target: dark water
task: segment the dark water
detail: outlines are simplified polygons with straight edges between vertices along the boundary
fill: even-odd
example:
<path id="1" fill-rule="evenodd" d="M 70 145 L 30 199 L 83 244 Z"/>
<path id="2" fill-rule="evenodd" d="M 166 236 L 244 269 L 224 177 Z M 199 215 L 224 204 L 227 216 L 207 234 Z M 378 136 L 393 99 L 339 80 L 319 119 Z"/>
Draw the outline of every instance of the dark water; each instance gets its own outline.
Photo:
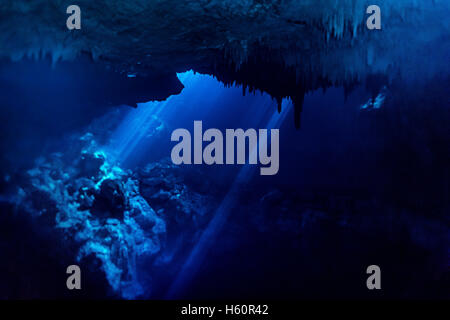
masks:
<path id="1" fill-rule="evenodd" d="M 416 86 L 393 82 L 386 89 L 384 103 L 378 108 L 361 108 L 372 95 L 363 87 L 358 87 L 346 98 L 343 87 L 309 93 L 305 98 L 301 131 L 294 127 L 291 102 L 285 99 L 280 115 L 275 101 L 263 93 L 242 95 L 242 87 L 226 88 L 212 77 L 189 72 L 177 75 L 185 87 L 181 93 L 159 102 L 141 103 L 135 110 L 127 105 L 127 90 L 118 88 L 123 96 L 114 91 L 114 99 L 106 99 L 110 93 L 92 89 L 92 85 L 109 77 L 88 69 L 82 77 L 93 76 L 92 82 L 75 89 L 76 80 L 66 76 L 74 66 L 60 66 L 50 71 L 37 63 L 23 69 L 20 77 L 14 78 L 14 72 L 2 69 L 2 82 L 10 84 L 11 88 L 2 87 L 2 158 L 0 262 L 0 298 L 56 297 L 139 298 L 417 298 L 448 297 L 449 271 L 449 133 L 448 80 L 437 79 L 421 89 L 420 100 L 412 91 Z M 280 128 L 280 170 L 276 176 L 260 176 L 258 165 L 174 166 L 170 161 L 172 131 L 179 127 L 192 131 L 194 120 L 202 120 L 204 128 Z M 75 263 L 82 267 L 84 289 L 81 294 L 65 290 L 65 267 Z M 373 264 L 380 265 L 382 272 L 382 293 L 368 291 L 366 287 L 366 267 Z"/>

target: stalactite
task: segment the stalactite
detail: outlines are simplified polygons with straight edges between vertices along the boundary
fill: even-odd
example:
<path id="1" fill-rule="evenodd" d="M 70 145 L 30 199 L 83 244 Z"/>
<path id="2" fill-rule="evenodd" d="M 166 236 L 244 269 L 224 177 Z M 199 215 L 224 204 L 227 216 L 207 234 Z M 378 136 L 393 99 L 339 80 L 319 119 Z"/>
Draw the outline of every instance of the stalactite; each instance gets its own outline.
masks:
<path id="1" fill-rule="evenodd" d="M 292 97 L 291 98 L 293 103 L 294 109 L 294 120 L 295 128 L 297 129 L 301 129 L 301 114 L 303 110 L 304 96 L 306 95 L 302 92 L 300 92 L 300 93 Z"/>
<path id="2" fill-rule="evenodd" d="M 276 98 L 277 103 L 277 107 L 278 113 L 281 113 L 282 109 L 282 97 L 278 96 Z"/>

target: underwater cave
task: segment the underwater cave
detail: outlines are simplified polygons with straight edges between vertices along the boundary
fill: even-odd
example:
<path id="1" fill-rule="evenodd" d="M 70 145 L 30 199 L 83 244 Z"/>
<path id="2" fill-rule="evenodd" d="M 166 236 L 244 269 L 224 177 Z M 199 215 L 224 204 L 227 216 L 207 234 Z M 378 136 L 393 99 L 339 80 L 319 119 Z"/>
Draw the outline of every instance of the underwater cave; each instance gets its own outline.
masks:
<path id="1" fill-rule="evenodd" d="M 450 227 L 449 213 L 450 107 L 450 2 L 441 0 L 427 2 L 410 0 L 380 1 L 382 29 L 369 31 L 366 26 L 368 0 L 308 0 L 76 1 L 82 12 L 80 29 L 66 29 L 68 0 L 1 1 L 0 8 L 0 299 L 441 299 L 449 299 Z M 171 134 L 182 127 L 192 133 L 192 154 L 221 138 L 224 146 L 210 153 L 216 157 L 240 150 L 225 145 L 227 129 L 278 131 L 279 145 L 266 138 L 266 152 L 279 160 L 275 174 L 261 176 L 259 164 L 236 161 L 218 164 L 173 163 Z M 383 290 L 366 289 L 367 267 L 374 264 L 381 267 Z M 78 265 L 82 271 L 82 290 L 67 290 L 67 266 Z M 218 132 L 213 138 L 193 137 L 196 120 Z M 255 151 L 245 137 L 241 150 L 247 150 L 247 161 Z"/>

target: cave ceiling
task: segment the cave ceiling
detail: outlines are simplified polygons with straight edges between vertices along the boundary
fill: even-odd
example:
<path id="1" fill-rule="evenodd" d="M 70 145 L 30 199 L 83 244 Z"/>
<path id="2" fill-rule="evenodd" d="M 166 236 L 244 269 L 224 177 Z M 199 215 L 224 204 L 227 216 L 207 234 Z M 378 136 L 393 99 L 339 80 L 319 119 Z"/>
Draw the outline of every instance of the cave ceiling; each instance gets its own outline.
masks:
<path id="1" fill-rule="evenodd" d="M 97 1 L 79 0 L 75 3 L 81 8 L 82 29 L 69 31 L 66 26 L 66 9 L 73 2 L 62 0 L 31 0 L 27 1 L 3 0 L 0 4 L 0 59 L 9 63 L 25 60 L 48 60 L 53 64 L 89 57 L 90 62 L 123 76 L 123 81 L 135 81 L 140 87 L 145 79 L 166 78 L 171 86 L 176 73 L 192 69 L 199 72 L 213 75 L 227 85 L 239 84 L 249 91 L 260 90 L 268 93 L 278 101 L 288 97 L 300 108 L 305 93 L 315 89 L 333 86 L 350 86 L 382 74 L 405 79 L 412 78 L 410 73 L 420 73 L 422 78 L 432 77 L 448 68 L 448 63 L 442 64 L 449 55 L 448 40 L 450 32 L 448 14 L 450 6 L 448 1 L 417 1 L 413 0 L 377 1 L 381 7 L 382 30 L 367 30 L 366 25 L 366 9 L 370 2 L 361 0 L 201 0 L 197 1 L 159 0 Z M 427 59 L 434 44 L 445 43 L 434 50 L 435 63 L 428 61 L 426 69 L 422 70 L 420 58 Z M 138 97 L 136 101 L 153 98 L 151 94 Z M 168 95 L 179 92 L 178 88 L 166 91 Z M 129 74 L 142 80 L 128 79 Z M 390 81 L 384 76 L 383 81 Z"/>

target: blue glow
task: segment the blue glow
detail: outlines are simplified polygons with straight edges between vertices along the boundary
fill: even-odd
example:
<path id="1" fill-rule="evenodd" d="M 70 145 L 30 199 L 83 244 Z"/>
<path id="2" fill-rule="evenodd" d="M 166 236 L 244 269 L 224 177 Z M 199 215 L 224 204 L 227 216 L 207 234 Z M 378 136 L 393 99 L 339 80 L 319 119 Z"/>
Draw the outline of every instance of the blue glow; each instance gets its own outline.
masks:
<path id="1" fill-rule="evenodd" d="M 191 129 L 194 120 L 202 119 L 207 127 L 254 128 L 278 128 L 283 122 L 290 109 L 286 100 L 283 104 L 282 113 L 278 114 L 275 102 L 267 94 L 242 95 L 242 89 L 234 87 L 228 88 L 210 76 L 201 75 L 191 71 L 177 75 L 185 87 L 181 94 L 173 96 L 162 102 L 151 102 L 140 104 L 137 109 L 129 110 L 125 118 L 113 133 L 110 145 L 105 150 L 125 167 L 143 157 L 154 148 L 166 148 L 165 157 L 170 156 L 170 133 L 175 129 L 182 126 Z M 216 235 L 226 222 L 241 187 L 250 180 L 257 169 L 255 166 L 243 165 L 236 175 L 230 189 L 216 210 L 212 219 L 198 241 L 193 247 L 172 285 L 168 294 L 169 299 L 173 297 L 187 285 L 201 263 L 208 249 L 213 245 Z M 101 168 L 104 173 L 102 181 L 114 174 L 114 168 Z M 241 121 L 237 121 L 233 115 L 237 112 L 242 114 Z M 227 122 L 227 112 L 232 120 Z"/>
<path id="2" fill-rule="evenodd" d="M 170 289 L 167 298 L 171 299 L 174 298 L 188 286 L 190 281 L 194 278 L 199 266 L 201 265 L 208 250 L 213 246 L 216 236 L 221 230 L 225 224 L 242 186 L 251 179 L 257 169 L 253 165 L 246 164 L 241 168 L 230 189 L 220 204 L 208 226 L 203 232 L 199 240 L 194 246 L 192 250 Z M 271 129 L 279 128 L 288 113 L 286 104 L 280 114 L 274 113 L 264 128 Z M 255 149 L 250 152 L 258 152 Z"/>
<path id="3" fill-rule="evenodd" d="M 109 154 L 113 155 L 115 159 L 125 166 L 135 163 L 144 158 L 152 148 L 159 148 L 163 145 L 171 145 L 170 134 L 174 129 L 187 125 L 191 126 L 194 120 L 203 119 L 205 125 L 211 127 L 225 125 L 219 121 L 224 118 L 231 117 L 236 110 L 240 113 L 245 121 L 229 121 L 228 127 L 237 128 L 236 124 L 247 127 L 264 128 L 265 122 L 276 109 L 274 101 L 267 94 L 259 94 L 243 96 L 241 88 L 233 87 L 227 88 L 211 76 L 198 74 L 191 71 L 178 74 L 179 79 L 185 87 L 179 95 L 171 96 L 165 101 L 157 101 L 139 104 L 138 108 L 129 110 L 127 115 L 112 135 L 110 145 L 106 148 Z M 170 156 L 170 152 L 166 152 L 166 156 Z"/>

